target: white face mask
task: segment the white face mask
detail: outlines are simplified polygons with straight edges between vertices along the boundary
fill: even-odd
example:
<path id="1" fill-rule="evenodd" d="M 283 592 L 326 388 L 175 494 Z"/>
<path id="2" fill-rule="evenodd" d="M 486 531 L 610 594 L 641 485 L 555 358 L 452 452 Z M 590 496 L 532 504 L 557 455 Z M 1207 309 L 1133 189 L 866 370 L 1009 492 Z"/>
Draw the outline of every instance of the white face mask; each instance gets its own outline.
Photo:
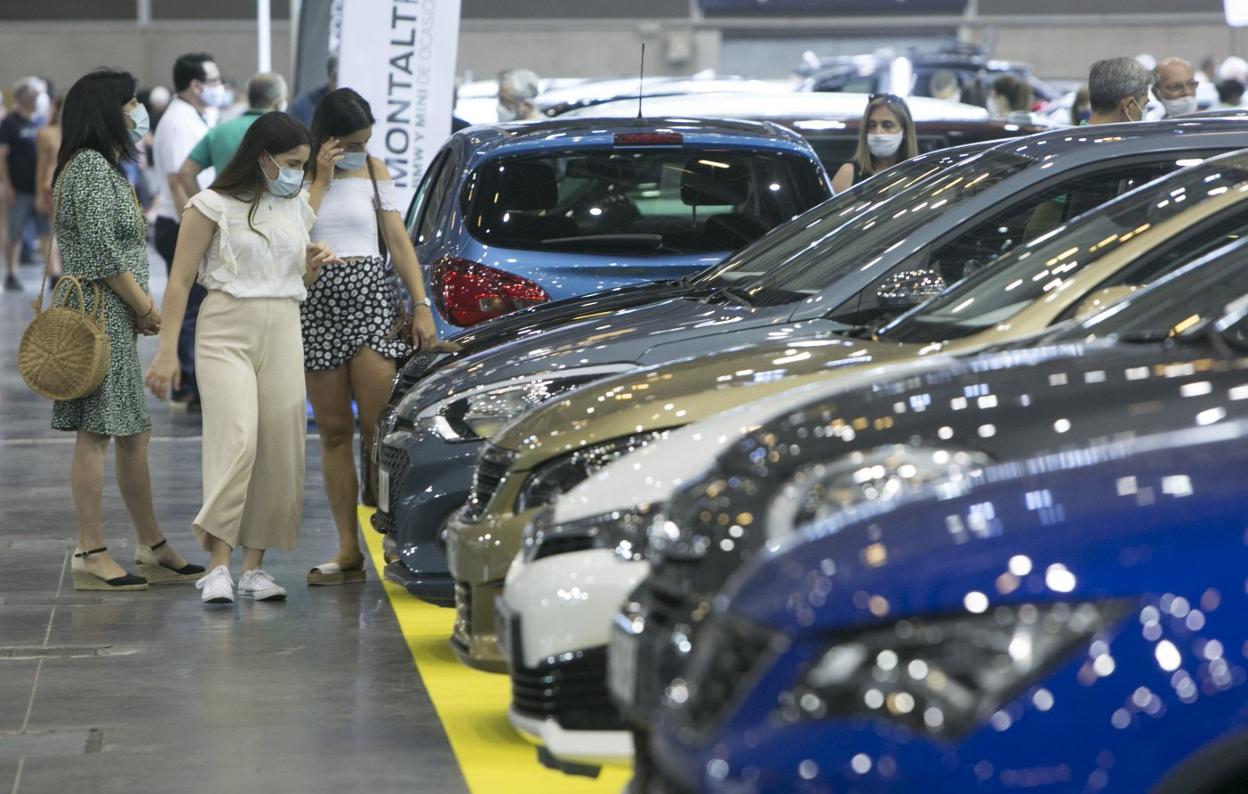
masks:
<path id="1" fill-rule="evenodd" d="M 899 132 L 891 134 L 867 134 L 867 143 L 872 156 L 880 158 L 893 156 L 899 149 L 904 137 L 904 133 Z"/>
<path id="2" fill-rule="evenodd" d="M 517 117 L 516 112 L 500 102 L 497 106 L 497 110 L 498 120 L 501 122 L 507 122 L 514 121 Z"/>
<path id="3" fill-rule="evenodd" d="M 226 89 L 223 83 L 211 86 L 205 85 L 201 96 L 204 103 L 210 107 L 221 107 L 225 106 L 227 95 Z"/>
<path id="4" fill-rule="evenodd" d="M 1184 116 L 1194 112 L 1198 109 L 1198 103 L 1196 97 L 1192 96 L 1184 96 L 1177 99 L 1168 100 L 1164 99 L 1161 100 L 1166 112 L 1166 117 Z"/>

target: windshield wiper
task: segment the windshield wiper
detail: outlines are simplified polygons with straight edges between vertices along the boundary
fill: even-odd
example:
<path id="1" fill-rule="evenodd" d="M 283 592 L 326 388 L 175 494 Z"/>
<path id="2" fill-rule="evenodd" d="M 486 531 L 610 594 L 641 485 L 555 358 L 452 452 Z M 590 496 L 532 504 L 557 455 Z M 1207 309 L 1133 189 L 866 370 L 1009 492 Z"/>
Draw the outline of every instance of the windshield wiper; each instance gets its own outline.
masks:
<path id="1" fill-rule="evenodd" d="M 736 287 L 732 286 L 726 286 L 721 288 L 712 294 L 713 298 L 721 296 L 725 298 L 730 302 L 746 308 L 753 308 L 753 302 Z"/>

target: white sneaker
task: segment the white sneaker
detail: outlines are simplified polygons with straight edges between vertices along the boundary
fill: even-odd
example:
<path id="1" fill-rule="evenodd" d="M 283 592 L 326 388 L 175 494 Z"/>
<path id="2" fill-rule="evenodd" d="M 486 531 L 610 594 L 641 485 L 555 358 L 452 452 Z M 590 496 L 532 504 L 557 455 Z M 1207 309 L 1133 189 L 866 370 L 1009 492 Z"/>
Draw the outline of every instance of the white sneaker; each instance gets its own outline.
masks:
<path id="1" fill-rule="evenodd" d="M 235 602 L 234 582 L 227 566 L 222 565 L 214 568 L 196 582 L 195 586 L 201 591 L 201 601 L 206 604 L 229 604 Z"/>
<path id="2" fill-rule="evenodd" d="M 243 572 L 240 578 L 238 592 L 241 597 L 251 598 L 257 601 L 278 600 L 286 599 L 287 593 L 286 589 L 277 584 L 269 573 L 258 568 Z"/>

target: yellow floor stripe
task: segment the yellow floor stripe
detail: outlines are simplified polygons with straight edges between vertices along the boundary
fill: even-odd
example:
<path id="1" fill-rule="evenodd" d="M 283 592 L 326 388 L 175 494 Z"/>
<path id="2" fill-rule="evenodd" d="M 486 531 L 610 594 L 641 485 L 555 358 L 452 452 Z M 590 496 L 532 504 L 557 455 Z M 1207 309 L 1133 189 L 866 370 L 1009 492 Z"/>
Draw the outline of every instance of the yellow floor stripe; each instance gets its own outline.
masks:
<path id="1" fill-rule="evenodd" d="M 512 731 L 504 715 L 511 698 L 508 677 L 475 671 L 459 663 L 448 645 L 453 619 L 453 610 L 431 606 L 410 595 L 404 588 L 383 578 L 384 559 L 379 534 L 367 528 L 363 532 L 377 575 L 381 578 L 418 671 L 445 730 L 470 791 L 480 794 L 503 792 L 608 792 L 619 793 L 630 777 L 625 769 L 606 768 L 598 779 L 568 776 L 539 765 L 534 748 Z M 361 526 L 370 527 L 370 510 L 360 509 Z"/>

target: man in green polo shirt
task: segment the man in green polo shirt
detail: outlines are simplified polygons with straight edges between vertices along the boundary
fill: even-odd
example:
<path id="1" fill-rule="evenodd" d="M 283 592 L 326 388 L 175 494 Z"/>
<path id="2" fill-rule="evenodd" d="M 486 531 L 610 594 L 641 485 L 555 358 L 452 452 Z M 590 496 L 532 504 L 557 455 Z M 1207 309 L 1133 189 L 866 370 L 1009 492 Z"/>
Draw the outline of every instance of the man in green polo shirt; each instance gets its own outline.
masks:
<path id="1" fill-rule="evenodd" d="M 285 109 L 287 88 L 284 78 L 277 73 L 265 72 L 254 75 L 246 85 L 249 108 L 243 115 L 213 127 L 195 146 L 179 170 L 178 177 L 190 197 L 200 190 L 196 176 L 205 169 L 212 168 L 219 174 L 232 158 L 246 132 L 255 120 L 266 112 Z"/>

